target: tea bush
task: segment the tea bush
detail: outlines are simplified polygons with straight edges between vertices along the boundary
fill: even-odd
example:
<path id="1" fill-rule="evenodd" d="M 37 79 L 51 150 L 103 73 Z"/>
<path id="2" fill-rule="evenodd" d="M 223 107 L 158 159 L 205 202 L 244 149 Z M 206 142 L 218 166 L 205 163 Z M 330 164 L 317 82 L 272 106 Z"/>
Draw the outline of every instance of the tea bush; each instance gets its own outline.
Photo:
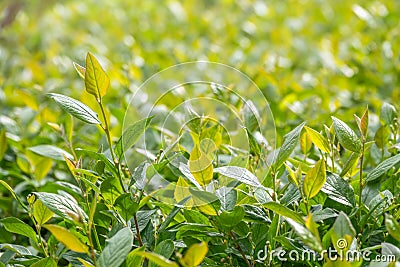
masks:
<path id="1" fill-rule="evenodd" d="M 399 143 L 398 27 L 399 3 L 395 1 L 350 1 L 337 5 L 335 1 L 305 1 L 294 9 L 291 2 L 272 1 L 271 7 L 260 1 L 244 1 L 237 5 L 215 1 L 192 3 L 169 2 L 167 8 L 151 1 L 137 3 L 135 10 L 125 1 L 86 2 L 74 1 L 63 3 L 32 1 L 23 5 L 13 23 L 2 28 L 2 67 L 0 101 L 0 266 L 336 266 L 397 266 L 400 258 Z M 253 91 L 254 84 L 244 88 L 231 72 L 213 72 L 213 68 L 225 70 L 221 65 L 206 64 L 210 82 L 190 83 L 196 75 L 190 65 L 181 65 L 182 72 L 161 72 L 149 79 L 154 73 L 174 64 L 198 59 L 225 62 L 245 72 L 260 88 Z M 104 55 L 98 60 L 91 52 L 81 59 L 87 50 L 96 51 L 96 55 Z M 71 65 L 69 57 L 79 62 Z M 12 2 L 0 3 L 5 8 Z M 132 30 L 130 24 L 141 25 Z M 72 75 L 73 67 L 79 75 Z M 220 86 L 218 79 L 227 83 Z"/>

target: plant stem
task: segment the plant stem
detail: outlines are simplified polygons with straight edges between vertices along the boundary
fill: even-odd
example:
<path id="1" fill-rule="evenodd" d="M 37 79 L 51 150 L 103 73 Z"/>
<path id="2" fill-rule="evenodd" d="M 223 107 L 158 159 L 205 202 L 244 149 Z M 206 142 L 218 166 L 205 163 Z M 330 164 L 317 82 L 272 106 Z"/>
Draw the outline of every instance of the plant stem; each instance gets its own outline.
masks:
<path id="1" fill-rule="evenodd" d="M 239 251 L 242 256 L 242 257 L 246 263 L 248 267 L 252 267 L 252 265 L 247 258 L 244 252 L 239 244 L 239 242 L 236 247 Z M 234 241 L 236 241 L 236 238 L 233 232 L 231 231 L 230 230 L 230 235 L 231 235 Z"/>
<path id="2" fill-rule="evenodd" d="M 117 161 L 114 150 L 113 149 L 112 139 L 111 136 L 108 123 L 103 104 L 101 98 L 99 99 L 97 99 L 97 101 L 100 107 L 104 122 L 104 126 L 102 127 L 106 135 L 109 146 L 111 156 L 115 166 L 118 172 L 118 178 L 121 186 L 124 192 L 128 192 L 127 191 L 123 182 L 122 177 L 120 170 L 119 162 Z"/>
<path id="3" fill-rule="evenodd" d="M 359 193 L 359 219 L 361 219 L 362 212 L 361 210 L 362 202 L 362 198 L 363 182 L 363 164 L 365 148 L 365 140 L 363 136 L 362 141 L 362 149 L 360 159 L 360 163 L 359 180 L 359 188 L 360 186 Z"/>
<path id="4" fill-rule="evenodd" d="M 31 218 L 35 226 L 36 232 L 38 233 L 39 243 L 44 252 L 45 256 L 48 257 L 49 255 L 47 250 L 42 240 L 41 233 L 40 235 L 41 227 L 41 226 L 37 224 L 35 220 L 32 215 L 32 217 Z"/>
<path id="5" fill-rule="evenodd" d="M 143 244 L 141 236 L 138 222 L 136 214 L 135 213 L 133 217 L 134 217 L 135 226 L 137 234 L 138 241 L 140 246 L 143 246 Z"/>
<path id="6" fill-rule="evenodd" d="M 272 171 L 273 183 L 273 191 L 274 195 L 273 196 L 273 200 L 276 201 L 277 199 L 276 183 L 276 175 L 275 170 L 273 173 Z"/>

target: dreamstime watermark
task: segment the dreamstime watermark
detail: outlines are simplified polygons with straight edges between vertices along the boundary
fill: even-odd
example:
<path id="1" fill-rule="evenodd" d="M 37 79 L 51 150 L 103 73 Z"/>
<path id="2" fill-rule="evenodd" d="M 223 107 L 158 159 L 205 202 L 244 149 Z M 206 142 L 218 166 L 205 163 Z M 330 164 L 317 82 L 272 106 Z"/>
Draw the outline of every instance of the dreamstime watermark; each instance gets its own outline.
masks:
<path id="1" fill-rule="evenodd" d="M 355 250 L 350 249 L 346 250 L 347 246 L 347 241 L 344 239 L 339 239 L 337 242 L 337 246 L 339 250 L 330 247 L 326 250 L 322 250 L 321 253 L 316 252 L 312 250 L 308 249 L 300 251 L 296 250 L 289 250 L 289 251 L 282 249 L 269 250 L 267 245 L 264 246 L 264 249 L 259 250 L 256 255 L 258 261 L 266 262 L 266 261 L 270 262 L 274 259 L 284 262 L 289 261 L 300 261 L 317 262 L 321 262 L 328 259 L 332 261 L 344 260 L 350 262 L 358 262 L 362 261 L 369 262 L 381 262 L 385 263 L 396 262 L 396 255 L 385 255 L 375 254 L 371 251 L 366 249 L 361 251 Z"/>

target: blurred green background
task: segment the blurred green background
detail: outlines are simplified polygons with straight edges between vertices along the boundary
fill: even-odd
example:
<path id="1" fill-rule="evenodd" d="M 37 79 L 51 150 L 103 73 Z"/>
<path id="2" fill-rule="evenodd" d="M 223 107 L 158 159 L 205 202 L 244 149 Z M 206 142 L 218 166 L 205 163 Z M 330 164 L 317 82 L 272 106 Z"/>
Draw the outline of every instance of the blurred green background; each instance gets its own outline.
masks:
<path id="1" fill-rule="evenodd" d="M 279 129 L 286 130 L 304 119 L 312 125 L 330 124 L 330 116 L 335 114 L 350 121 L 353 113 L 360 113 L 368 103 L 372 111 L 379 111 L 382 100 L 397 104 L 400 99 L 399 83 L 400 57 L 400 1 L 395 0 L 379 1 L 326 0 L 250 1 L 209 0 L 203 1 L 138 1 L 124 0 L 106 1 L 2 0 L 0 4 L 1 13 L 0 48 L 0 86 L 1 124 L 13 129 L 7 131 L 23 138 L 46 134 L 45 122 L 56 122 L 66 115 L 45 97 L 45 93 L 56 92 L 76 97 L 94 108 L 94 104 L 84 91 L 84 85 L 72 67 L 73 60 L 83 65 L 86 53 L 91 50 L 100 60 L 112 80 L 112 89 L 105 100 L 112 114 L 114 135 L 119 135 L 125 107 L 132 91 L 154 73 L 177 63 L 196 60 L 206 60 L 224 63 L 241 70 L 255 81 L 270 102 Z M 96 136 L 95 130 L 83 127 L 75 134 L 84 142 L 93 143 L 93 138 L 79 135 L 79 131 Z"/>

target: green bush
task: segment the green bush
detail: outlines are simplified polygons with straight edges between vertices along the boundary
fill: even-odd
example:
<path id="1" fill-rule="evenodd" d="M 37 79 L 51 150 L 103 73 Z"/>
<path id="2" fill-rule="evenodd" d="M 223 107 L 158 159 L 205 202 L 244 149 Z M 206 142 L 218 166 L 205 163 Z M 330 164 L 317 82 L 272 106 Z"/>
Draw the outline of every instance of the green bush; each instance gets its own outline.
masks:
<path id="1" fill-rule="evenodd" d="M 9 1 L 0 4 L 0 95 L 0 266 L 337 266 L 396 266 L 400 258 L 399 191 L 399 49 L 398 34 L 399 1 L 339 1 L 334 0 L 276 1 L 168 1 L 163 5 L 156 1 L 36 1 Z M 174 66 L 181 71 L 169 73 L 159 71 L 179 63 L 198 60 L 221 62 L 239 68 L 260 88 L 255 90 L 243 76 L 229 75 L 236 72 L 213 71 L 213 64 L 208 64 L 209 83 L 183 83 L 198 76 L 189 65 Z M 165 93 L 176 80 L 183 84 Z M 85 51 L 93 51 L 102 58 L 95 57 Z M 219 87 L 219 78 L 226 82 Z"/>

